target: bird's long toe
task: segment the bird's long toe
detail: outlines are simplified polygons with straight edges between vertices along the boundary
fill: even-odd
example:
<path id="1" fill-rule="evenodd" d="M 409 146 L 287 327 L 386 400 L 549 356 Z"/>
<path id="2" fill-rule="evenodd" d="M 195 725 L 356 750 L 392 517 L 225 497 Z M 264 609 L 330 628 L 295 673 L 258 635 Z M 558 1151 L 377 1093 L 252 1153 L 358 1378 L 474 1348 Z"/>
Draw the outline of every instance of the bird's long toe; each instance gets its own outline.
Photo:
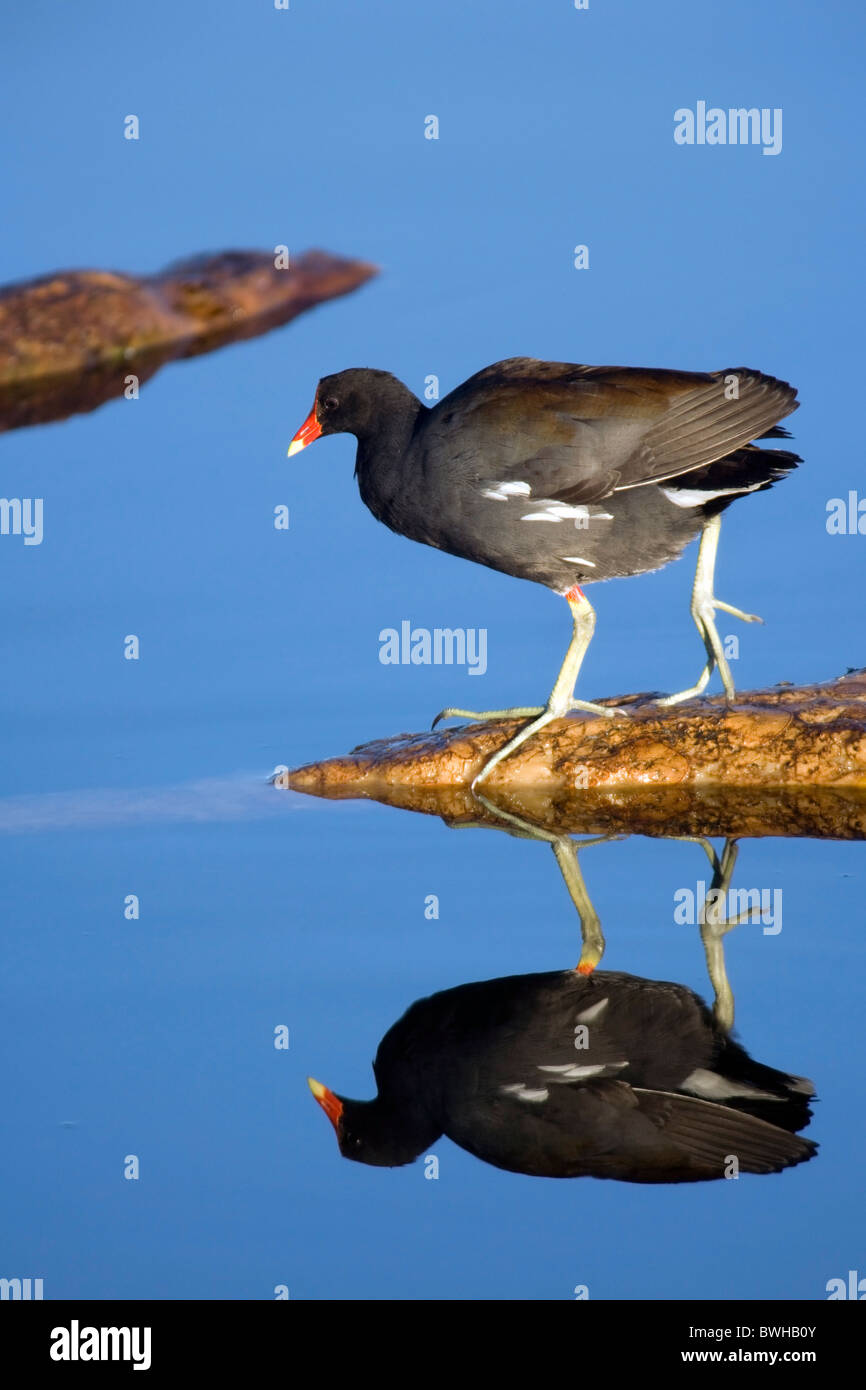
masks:
<path id="1" fill-rule="evenodd" d="M 720 600 L 714 598 L 710 601 L 713 609 L 724 612 L 745 622 L 763 624 L 764 620 L 758 615 L 747 613 Z"/>
<path id="2" fill-rule="evenodd" d="M 544 707 L 518 707 L 481 711 L 475 711 L 449 707 L 439 712 L 432 722 L 431 729 L 435 729 L 440 722 L 452 718 L 460 718 L 467 719 L 473 722 L 483 722 L 503 719 L 526 718 L 534 718 L 546 712 Z"/>
<path id="3" fill-rule="evenodd" d="M 578 699 L 572 699 L 569 704 L 569 711 L 576 711 L 594 714 L 610 718 L 617 716 L 630 717 L 630 711 L 622 706 L 608 706 Z"/>

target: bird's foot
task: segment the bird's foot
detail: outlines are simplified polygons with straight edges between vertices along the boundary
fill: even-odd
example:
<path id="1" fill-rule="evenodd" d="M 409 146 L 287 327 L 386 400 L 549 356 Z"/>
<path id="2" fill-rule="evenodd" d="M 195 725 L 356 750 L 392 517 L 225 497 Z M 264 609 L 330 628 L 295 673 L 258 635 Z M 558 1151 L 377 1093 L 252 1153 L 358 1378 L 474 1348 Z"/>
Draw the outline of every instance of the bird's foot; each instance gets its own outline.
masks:
<path id="1" fill-rule="evenodd" d="M 711 610 L 723 611 L 745 622 L 764 624 L 764 619 L 757 615 L 747 613 L 722 601 L 718 600 L 713 597 L 709 600 Z"/>
<path id="2" fill-rule="evenodd" d="M 520 730 L 499 749 L 484 765 L 471 783 L 474 791 L 478 786 L 498 764 L 506 759 L 535 734 L 553 721 L 563 717 L 575 709 L 609 717 L 627 712 L 616 707 L 607 707 L 588 702 L 571 699 L 563 707 L 556 703 L 549 704 L 545 709 L 533 712 L 535 715 L 525 727 Z"/>
<path id="3" fill-rule="evenodd" d="M 619 706 L 606 706 L 592 702 L 572 698 L 563 710 L 553 709 L 550 705 L 543 707 L 514 707 L 494 710 L 476 711 L 453 707 L 446 708 L 439 712 L 432 722 L 431 729 L 435 729 L 440 722 L 452 718 L 461 718 L 479 722 L 523 718 L 533 719 L 549 714 L 551 719 L 563 716 L 573 711 L 590 713 L 605 717 L 612 717 L 616 715 L 628 716 L 629 711 Z"/>
<path id="4" fill-rule="evenodd" d="M 472 789 L 476 788 L 498 764 L 507 758 L 526 741 L 552 721 L 564 717 L 573 711 L 595 714 L 607 718 L 622 715 L 628 717 L 628 711 L 618 706 L 605 706 L 592 702 L 571 698 L 564 702 L 558 700 L 549 702 L 546 707 L 520 707 L 483 711 L 472 711 L 454 707 L 448 707 L 437 714 L 431 727 L 435 729 L 440 722 L 449 718 L 462 718 L 478 722 L 512 719 L 526 719 L 530 721 L 510 739 L 489 759 L 473 780 Z"/>
<path id="5" fill-rule="evenodd" d="M 520 746 L 549 723 L 567 713 L 569 709 L 549 706 L 537 712 L 537 717 L 531 719 L 529 723 L 505 743 L 502 748 L 490 757 L 472 781 L 471 787 L 473 792 L 495 767 L 510 756 Z"/>
<path id="6" fill-rule="evenodd" d="M 533 718 L 545 713 L 545 707 L 519 707 L 482 711 L 474 711 L 453 707 L 448 707 L 439 712 L 432 722 L 431 729 L 435 729 L 440 722 L 452 718 L 462 718 L 477 722 L 514 718 Z"/>
<path id="7" fill-rule="evenodd" d="M 668 707 L 700 696 L 706 687 L 713 669 L 714 663 L 708 663 L 695 684 L 689 688 L 657 699 L 655 703 L 662 707 Z"/>
<path id="8" fill-rule="evenodd" d="M 696 594 L 691 609 L 693 618 L 704 641 L 708 659 L 696 683 L 689 688 L 656 700 L 658 706 L 667 707 L 698 697 L 705 690 L 714 668 L 718 666 L 727 700 L 733 702 L 736 693 L 732 677 L 715 622 L 715 611 L 721 611 L 748 623 L 763 623 L 763 619 L 757 615 L 747 613 L 712 596 Z"/>
<path id="9" fill-rule="evenodd" d="M 591 713 L 606 717 L 613 717 L 619 715 L 625 717 L 630 717 L 630 712 L 622 706 L 605 706 L 592 702 L 573 699 L 569 702 L 568 711 L 578 711 Z"/>

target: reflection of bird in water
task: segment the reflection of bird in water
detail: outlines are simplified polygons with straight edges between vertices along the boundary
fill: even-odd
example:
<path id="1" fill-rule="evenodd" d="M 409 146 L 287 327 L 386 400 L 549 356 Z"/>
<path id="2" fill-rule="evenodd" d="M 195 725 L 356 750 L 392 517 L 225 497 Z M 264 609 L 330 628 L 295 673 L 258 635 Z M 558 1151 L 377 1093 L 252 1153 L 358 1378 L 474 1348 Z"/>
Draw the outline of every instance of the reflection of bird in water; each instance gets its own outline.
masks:
<path id="1" fill-rule="evenodd" d="M 623 837 L 608 834 L 577 841 L 564 832 L 550 831 L 506 810 L 477 790 L 473 793 L 479 805 L 502 822 L 502 829 L 513 837 L 542 841 L 550 844 L 567 890 L 579 917 L 582 948 L 576 969 L 580 975 L 590 975 L 602 959 L 605 949 L 605 941 L 600 919 L 585 884 L 578 857 L 582 849 Z M 731 885 L 738 854 L 737 840 L 726 838 L 721 854 L 717 854 L 708 837 L 700 835 L 664 837 L 699 844 L 706 854 L 714 873 L 705 902 L 699 916 L 700 933 L 704 947 L 708 972 L 714 992 L 714 1016 L 720 1029 L 729 1033 L 734 1023 L 734 1000 L 726 969 L 724 954 L 724 937 L 733 928 L 749 917 L 751 909 L 729 918 L 717 904 L 726 900 Z M 455 828 L 491 828 L 487 821 L 468 821 Z"/>
<path id="2" fill-rule="evenodd" d="M 373 1165 L 398 1166 L 415 1160 L 443 1134 L 482 1160 L 511 1171 L 546 1177 L 592 1176 L 638 1182 L 684 1182 L 777 1171 L 812 1158 L 817 1146 L 796 1133 L 809 1122 L 812 1083 L 758 1063 L 718 1024 L 698 996 L 684 986 L 613 972 L 596 972 L 588 978 L 566 971 L 516 976 L 463 985 L 416 1002 L 382 1039 L 374 1065 L 378 1094 L 372 1102 L 346 1099 L 311 1081 L 311 1090 L 333 1123 L 343 1155 Z"/>

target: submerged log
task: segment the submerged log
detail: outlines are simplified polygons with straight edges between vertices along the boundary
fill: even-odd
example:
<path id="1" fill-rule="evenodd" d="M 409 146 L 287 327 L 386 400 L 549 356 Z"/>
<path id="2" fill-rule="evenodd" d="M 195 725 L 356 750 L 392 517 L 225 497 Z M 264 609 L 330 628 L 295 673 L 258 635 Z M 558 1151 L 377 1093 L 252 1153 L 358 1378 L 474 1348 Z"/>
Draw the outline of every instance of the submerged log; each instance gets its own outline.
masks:
<path id="1" fill-rule="evenodd" d="M 351 292 L 377 273 L 375 266 L 313 250 L 293 259 L 289 268 L 277 269 L 273 252 L 229 251 L 182 260 L 149 278 L 96 270 L 60 272 L 35 280 L 0 287 L 0 431 L 40 423 L 95 409 L 106 401 L 122 397 L 130 374 L 143 383 L 168 361 L 194 356 L 236 341 L 260 335 L 324 301 Z"/>
<path id="2" fill-rule="evenodd" d="M 564 833 L 732 836 L 793 835 L 848 839 L 866 837 L 866 672 L 859 671 L 830 682 L 800 688 L 787 685 L 741 694 L 730 706 L 721 695 L 663 709 L 648 696 L 627 697 L 630 717 L 611 720 L 579 713 L 552 723 L 495 768 L 479 788 L 487 800 L 548 830 Z M 471 783 L 486 761 L 521 725 L 521 721 L 500 721 L 429 734 L 404 735 L 363 745 L 348 755 L 315 763 L 275 777 L 274 785 L 328 798 L 365 798 L 444 817 L 449 824 L 498 822 L 472 794 Z"/>

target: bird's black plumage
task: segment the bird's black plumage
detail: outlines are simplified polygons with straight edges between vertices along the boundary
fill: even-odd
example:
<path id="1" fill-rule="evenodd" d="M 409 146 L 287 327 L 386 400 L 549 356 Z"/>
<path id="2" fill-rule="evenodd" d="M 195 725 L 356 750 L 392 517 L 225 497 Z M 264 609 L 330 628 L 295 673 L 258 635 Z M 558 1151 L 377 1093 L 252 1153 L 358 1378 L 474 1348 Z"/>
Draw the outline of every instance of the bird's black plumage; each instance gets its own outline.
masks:
<path id="1" fill-rule="evenodd" d="M 429 410 L 390 373 L 353 368 L 320 380 L 313 409 L 320 433 L 350 432 L 358 438 L 356 470 L 362 500 L 381 522 L 404 536 L 564 593 L 573 585 L 646 572 L 674 559 L 710 517 L 747 492 L 766 489 L 800 461 L 792 452 L 756 448 L 752 440 L 784 436 L 777 423 L 797 408 L 796 393 L 787 383 L 745 367 L 706 373 L 617 367 L 595 367 L 516 358 L 494 364 L 473 376 Z"/>
<path id="2" fill-rule="evenodd" d="M 339 1107 L 338 1136 L 344 1156 L 386 1167 L 413 1161 L 443 1134 L 484 1161 L 506 1170 L 546 1177 L 593 1176 L 645 1183 L 700 1181 L 731 1175 L 733 1159 L 743 1173 L 772 1173 L 811 1158 L 817 1146 L 796 1133 L 810 1121 L 811 1083 L 759 1063 L 720 1029 L 699 997 L 683 986 L 615 972 L 599 972 L 587 978 L 567 971 L 507 977 L 460 986 L 417 1001 L 383 1038 L 373 1064 L 379 1095 L 367 1102 L 331 1096 Z"/>

